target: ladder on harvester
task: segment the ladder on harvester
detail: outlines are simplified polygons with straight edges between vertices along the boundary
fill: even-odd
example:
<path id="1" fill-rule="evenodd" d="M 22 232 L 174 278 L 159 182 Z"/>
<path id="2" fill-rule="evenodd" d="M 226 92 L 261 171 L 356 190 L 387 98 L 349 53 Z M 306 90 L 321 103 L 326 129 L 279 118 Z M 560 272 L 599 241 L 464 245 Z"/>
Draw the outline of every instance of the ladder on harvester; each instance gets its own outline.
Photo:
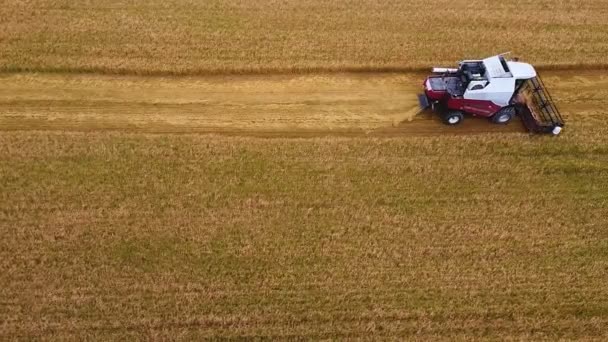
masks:
<path id="1" fill-rule="evenodd" d="M 518 95 L 518 100 L 515 106 L 520 117 L 528 130 L 535 133 L 551 133 L 555 135 L 559 134 L 564 125 L 564 121 L 556 106 L 540 77 L 541 76 L 537 76 L 523 83 Z"/>

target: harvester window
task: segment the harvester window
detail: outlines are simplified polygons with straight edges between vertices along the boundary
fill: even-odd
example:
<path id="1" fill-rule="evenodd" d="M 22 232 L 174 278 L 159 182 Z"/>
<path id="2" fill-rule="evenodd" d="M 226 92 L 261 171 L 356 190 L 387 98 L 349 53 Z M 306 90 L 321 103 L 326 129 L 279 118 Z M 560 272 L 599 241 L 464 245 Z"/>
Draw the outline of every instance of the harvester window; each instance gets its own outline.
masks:
<path id="1" fill-rule="evenodd" d="M 471 82 L 468 89 L 472 91 L 484 89 L 489 83 L 490 82 L 484 81 L 476 81 L 472 82 Z"/>

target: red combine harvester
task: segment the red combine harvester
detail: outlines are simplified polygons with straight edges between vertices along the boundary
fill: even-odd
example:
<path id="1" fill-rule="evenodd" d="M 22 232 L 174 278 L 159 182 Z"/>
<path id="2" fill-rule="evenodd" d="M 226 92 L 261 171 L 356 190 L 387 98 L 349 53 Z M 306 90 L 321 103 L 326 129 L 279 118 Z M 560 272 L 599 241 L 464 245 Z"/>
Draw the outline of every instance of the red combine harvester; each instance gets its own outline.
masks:
<path id="1" fill-rule="evenodd" d="M 502 54 L 481 60 L 467 60 L 460 62 L 458 69 L 446 68 L 433 68 L 433 74 L 427 77 L 424 83 L 424 94 L 418 95 L 421 108 L 425 109 L 430 107 L 441 116 L 444 122 L 449 125 L 459 124 L 463 119 L 465 114 L 489 118 L 493 122 L 499 124 L 506 124 L 516 115 L 520 116 L 524 124 L 531 132 L 559 134 L 564 126 L 564 121 L 540 78 L 532 65 L 514 60 L 506 60 Z"/>

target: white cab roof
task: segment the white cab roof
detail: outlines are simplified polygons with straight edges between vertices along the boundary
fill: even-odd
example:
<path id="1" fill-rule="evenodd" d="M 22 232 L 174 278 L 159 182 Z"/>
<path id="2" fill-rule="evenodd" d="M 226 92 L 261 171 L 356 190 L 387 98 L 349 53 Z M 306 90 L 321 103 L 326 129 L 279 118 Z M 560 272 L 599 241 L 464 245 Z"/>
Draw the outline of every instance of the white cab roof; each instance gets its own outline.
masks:
<path id="1" fill-rule="evenodd" d="M 486 73 L 488 78 L 510 78 L 514 76 L 510 72 L 506 71 L 501 63 L 499 56 L 494 56 L 484 59 L 483 58 L 483 63 L 486 69 Z"/>
<path id="2" fill-rule="evenodd" d="M 486 75 L 488 79 L 495 78 L 504 78 L 527 79 L 535 77 L 536 73 L 532 65 L 526 63 L 510 61 L 506 61 L 502 56 L 499 55 L 483 59 L 483 63 L 486 69 Z"/>
<path id="3" fill-rule="evenodd" d="M 511 72 L 514 78 L 519 79 L 528 79 L 533 78 L 537 76 L 537 74 L 533 66 L 527 63 L 508 61 L 508 65 Z"/>

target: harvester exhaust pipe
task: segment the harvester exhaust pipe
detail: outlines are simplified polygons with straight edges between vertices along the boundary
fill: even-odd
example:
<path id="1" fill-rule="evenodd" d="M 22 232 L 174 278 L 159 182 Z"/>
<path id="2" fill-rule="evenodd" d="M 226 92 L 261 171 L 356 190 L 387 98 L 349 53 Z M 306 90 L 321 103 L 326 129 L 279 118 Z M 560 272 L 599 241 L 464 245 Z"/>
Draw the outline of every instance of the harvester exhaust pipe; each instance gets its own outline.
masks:
<path id="1" fill-rule="evenodd" d="M 454 73 L 458 72 L 458 69 L 452 68 L 446 68 L 434 67 L 432 70 L 433 73 Z"/>

